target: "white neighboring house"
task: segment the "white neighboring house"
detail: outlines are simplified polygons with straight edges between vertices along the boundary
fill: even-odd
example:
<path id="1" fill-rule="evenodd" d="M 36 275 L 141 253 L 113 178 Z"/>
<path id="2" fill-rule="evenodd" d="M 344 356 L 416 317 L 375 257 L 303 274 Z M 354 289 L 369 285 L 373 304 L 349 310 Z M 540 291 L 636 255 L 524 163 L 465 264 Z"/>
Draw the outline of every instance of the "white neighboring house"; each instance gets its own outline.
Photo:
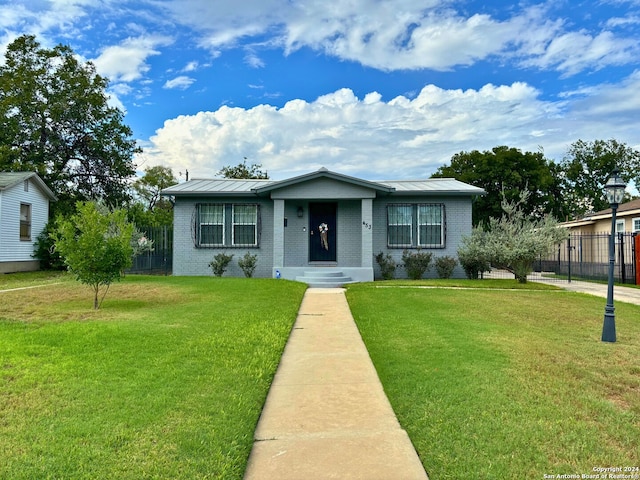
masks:
<path id="1" fill-rule="evenodd" d="M 0 273 L 39 270 L 39 260 L 33 258 L 34 248 L 38 236 L 46 226 L 49 216 L 49 203 L 58 199 L 38 175 L 33 172 L 0 172 Z"/>

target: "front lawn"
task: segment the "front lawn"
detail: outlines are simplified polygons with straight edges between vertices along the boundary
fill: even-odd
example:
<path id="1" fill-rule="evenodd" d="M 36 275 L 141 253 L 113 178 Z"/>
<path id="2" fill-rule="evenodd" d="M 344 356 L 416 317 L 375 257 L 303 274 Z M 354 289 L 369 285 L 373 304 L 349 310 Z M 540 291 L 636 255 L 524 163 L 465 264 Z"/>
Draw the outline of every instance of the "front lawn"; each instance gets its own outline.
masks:
<path id="1" fill-rule="evenodd" d="M 542 478 L 546 475 L 575 474 L 595 474 L 594 467 L 640 467 L 640 307 L 616 302 L 617 344 L 608 344 L 600 342 L 605 300 L 591 296 L 561 291 L 502 290 L 493 288 L 474 289 L 410 288 L 406 281 L 403 287 L 378 283 L 351 285 L 346 292 L 354 316 L 393 408 L 414 443 L 431 480 L 470 478 L 495 479 Z M 486 281 L 475 281 L 479 287 L 487 286 Z"/>
<path id="2" fill-rule="evenodd" d="M 110 289 L 101 310 L 93 311 L 90 288 L 66 279 L 32 278 L 27 275 L 8 277 L 5 287 L 29 286 L 35 283 L 50 283 L 43 287 L 0 293 L 0 478 L 15 479 L 205 479 L 241 479 L 252 446 L 254 430 L 306 286 L 293 282 L 255 279 L 151 277 L 130 276 Z"/>

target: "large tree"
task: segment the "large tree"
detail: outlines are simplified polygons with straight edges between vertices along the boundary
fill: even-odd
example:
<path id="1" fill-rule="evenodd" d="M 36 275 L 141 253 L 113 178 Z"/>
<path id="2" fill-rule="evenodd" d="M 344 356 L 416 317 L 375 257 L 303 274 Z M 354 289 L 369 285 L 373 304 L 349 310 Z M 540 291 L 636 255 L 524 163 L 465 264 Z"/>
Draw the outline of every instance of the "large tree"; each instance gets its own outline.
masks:
<path id="1" fill-rule="evenodd" d="M 600 211 L 610 207 L 604 195 L 604 186 L 613 169 L 617 167 L 623 179 L 628 182 L 633 180 L 636 186 L 640 186 L 640 153 L 624 144 L 612 139 L 607 141 L 601 140 L 589 141 L 578 140 L 569 147 L 567 154 L 560 165 L 564 177 L 563 196 L 569 215 L 573 218 L 579 217 L 589 211 Z"/>
<path id="2" fill-rule="evenodd" d="M 440 167 L 432 177 L 450 177 L 484 189 L 487 194 L 475 200 L 473 214 L 473 225 L 486 224 L 491 217 L 498 218 L 502 215 L 502 200 L 516 201 L 524 190 L 531 192 L 528 203 L 524 206 L 525 214 L 540 217 L 547 212 L 557 216 L 562 216 L 562 207 L 557 194 L 559 190 L 559 180 L 555 173 L 554 165 L 540 152 L 522 152 L 518 149 L 505 146 L 498 146 L 489 151 L 460 152 L 452 157 L 451 164 Z"/>
<path id="3" fill-rule="evenodd" d="M 253 163 L 249 166 L 246 165 L 246 157 L 243 162 L 235 166 L 225 166 L 217 173 L 224 178 L 237 179 L 269 179 L 268 173 L 262 170 L 262 165 Z"/>
<path id="4" fill-rule="evenodd" d="M 162 190 L 178 183 L 173 173 L 171 168 L 162 166 L 146 167 L 143 177 L 137 179 L 132 186 L 135 194 L 135 198 L 133 203 L 129 209 L 129 217 L 139 226 L 154 226 L 171 225 L 173 222 L 173 207 L 168 199 L 161 196 Z"/>
<path id="5" fill-rule="evenodd" d="M 42 48 L 34 36 L 26 35 L 17 38 L 7 47 L 4 65 L 0 66 L 0 171 L 36 171 L 59 197 L 56 207 L 60 211 L 73 211 L 76 200 L 99 199 L 111 205 L 120 205 L 129 197 L 127 181 L 135 173 L 134 154 L 139 151 L 130 128 L 123 123 L 123 112 L 109 105 L 106 91 L 108 81 L 96 73 L 93 63 L 79 61 L 70 47 L 59 45 L 51 49 Z"/>

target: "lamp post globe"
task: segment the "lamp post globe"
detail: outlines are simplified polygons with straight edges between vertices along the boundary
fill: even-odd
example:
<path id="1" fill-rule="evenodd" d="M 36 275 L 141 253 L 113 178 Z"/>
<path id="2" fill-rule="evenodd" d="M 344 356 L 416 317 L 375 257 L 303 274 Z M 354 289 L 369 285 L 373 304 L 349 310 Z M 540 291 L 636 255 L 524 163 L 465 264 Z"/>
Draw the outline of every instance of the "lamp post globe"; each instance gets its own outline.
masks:
<path id="1" fill-rule="evenodd" d="M 602 342 L 616 342 L 615 311 L 613 302 L 615 251 L 616 215 L 617 209 L 619 205 L 623 201 L 626 185 L 621 177 L 617 168 L 614 168 L 604 187 L 606 196 L 611 208 L 612 212 L 611 231 L 609 239 L 609 264 L 608 279 L 607 302 L 605 309 L 602 337 Z"/>

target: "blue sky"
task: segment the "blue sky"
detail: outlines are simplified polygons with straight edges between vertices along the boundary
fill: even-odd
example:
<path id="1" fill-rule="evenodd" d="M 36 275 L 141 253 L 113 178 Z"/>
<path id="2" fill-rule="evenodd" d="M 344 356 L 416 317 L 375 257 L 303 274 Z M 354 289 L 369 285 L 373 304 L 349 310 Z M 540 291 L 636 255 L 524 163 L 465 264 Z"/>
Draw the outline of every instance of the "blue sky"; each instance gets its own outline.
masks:
<path id="1" fill-rule="evenodd" d="M 543 151 L 548 158 L 560 162 L 572 142 L 614 138 L 640 150 L 640 0 L 574 1 L 570 0 L 505 2 L 499 1 L 375 0 L 252 0 L 236 1 L 196 0 L 0 0 L 0 53 L 20 34 L 35 34 L 44 47 L 67 43 L 82 59 L 94 62 L 99 73 L 110 79 L 111 102 L 121 108 L 144 152 L 136 160 L 140 170 L 157 164 L 171 167 L 176 175 L 188 169 L 192 178 L 213 177 L 223 166 L 258 162 L 276 179 L 324 168 L 369 179 L 427 178 L 456 153 L 505 145 L 527 151 Z"/>

